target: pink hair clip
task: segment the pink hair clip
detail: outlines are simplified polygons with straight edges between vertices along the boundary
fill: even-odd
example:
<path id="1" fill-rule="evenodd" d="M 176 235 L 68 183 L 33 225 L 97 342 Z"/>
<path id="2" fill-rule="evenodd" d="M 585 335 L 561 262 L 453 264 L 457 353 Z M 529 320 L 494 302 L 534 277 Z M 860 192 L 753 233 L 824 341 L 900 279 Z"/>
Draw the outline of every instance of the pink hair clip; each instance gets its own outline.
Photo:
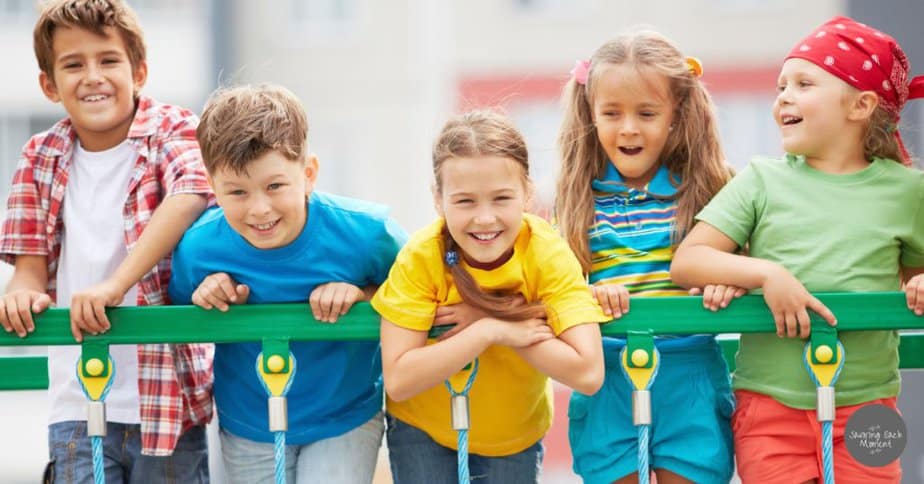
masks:
<path id="1" fill-rule="evenodd" d="M 582 85 L 586 85 L 588 78 L 590 72 L 591 64 L 590 60 L 577 60 L 574 67 L 570 72 L 571 77 L 574 78 L 577 83 Z"/>

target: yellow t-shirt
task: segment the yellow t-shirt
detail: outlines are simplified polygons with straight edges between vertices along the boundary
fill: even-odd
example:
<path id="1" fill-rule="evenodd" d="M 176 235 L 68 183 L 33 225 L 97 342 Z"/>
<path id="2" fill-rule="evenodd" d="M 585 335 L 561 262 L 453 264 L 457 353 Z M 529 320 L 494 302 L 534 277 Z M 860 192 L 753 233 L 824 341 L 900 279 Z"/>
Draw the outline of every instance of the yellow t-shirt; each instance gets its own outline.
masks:
<path id="1" fill-rule="evenodd" d="M 469 447 L 472 453 L 487 456 L 506 456 L 522 451 L 541 439 L 551 425 L 552 405 L 551 386 L 546 376 L 532 367 L 509 347 L 492 346 L 479 356 L 479 371 L 469 393 L 470 411 Z M 483 290 L 500 290 L 521 293 L 529 302 L 542 301 L 548 314 L 548 322 L 557 336 L 575 325 L 608 321 L 586 284 L 579 263 L 567 245 L 546 221 L 526 213 L 514 247 L 514 255 L 500 267 L 487 271 L 468 267 L 460 257 L 460 263 L 471 274 Z M 399 253 L 387 279 L 370 303 L 382 317 L 401 327 L 427 332 L 432 326 L 437 306 L 461 303 L 461 298 L 443 261 L 445 251 L 441 236 L 444 221 L 440 219 L 415 234 Z M 455 449 L 457 436 L 451 425 L 450 394 L 442 383 L 408 400 L 399 403 L 387 398 L 387 410 L 395 417 L 424 431 L 441 445 Z M 453 376 L 450 381 L 458 392 L 463 388 L 469 374 L 467 370 Z"/>

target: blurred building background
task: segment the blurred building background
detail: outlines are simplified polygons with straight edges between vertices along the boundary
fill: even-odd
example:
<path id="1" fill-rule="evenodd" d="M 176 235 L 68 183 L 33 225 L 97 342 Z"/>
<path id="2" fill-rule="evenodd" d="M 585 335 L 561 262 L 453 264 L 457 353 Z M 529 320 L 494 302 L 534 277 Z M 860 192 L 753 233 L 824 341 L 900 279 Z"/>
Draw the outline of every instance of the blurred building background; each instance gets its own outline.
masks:
<path id="1" fill-rule="evenodd" d="M 560 118 L 559 94 L 576 59 L 587 58 L 602 42 L 627 29 L 650 27 L 673 39 L 687 55 L 699 56 L 705 67 L 704 82 L 717 103 L 724 146 L 730 163 L 741 168 L 753 154 L 779 154 L 779 136 L 770 114 L 781 59 L 798 39 L 835 14 L 847 14 L 890 33 L 903 45 L 917 74 L 924 71 L 924 32 L 918 25 L 924 13 L 921 0 L 811 0 L 688 0 L 684 2 L 625 0 L 399 0 L 375 2 L 371 0 L 128 0 L 139 12 L 148 45 L 149 79 L 144 91 L 160 100 L 200 110 L 211 90 L 220 85 L 268 82 L 284 84 L 301 98 L 309 114 L 311 148 L 321 159 L 319 189 L 386 203 L 408 231 L 417 229 L 435 217 L 431 208 L 429 148 L 443 121 L 453 112 L 479 106 L 503 106 L 519 125 L 529 143 L 534 175 L 542 201 L 549 203 L 556 166 L 555 140 Z M 4 75 L 0 76 L 0 198 L 5 199 L 21 148 L 30 135 L 49 127 L 64 114 L 62 108 L 42 98 L 30 35 L 37 15 L 36 0 L 0 0 L 0 37 Z M 0 482 L 35 482 L 46 457 L 44 392 L 0 393 Z M 905 482 L 924 483 L 924 412 L 920 405 L 924 379 L 907 371 L 902 402 L 911 437 L 904 458 Z M 571 471 L 565 427 L 566 392 L 558 391 L 558 422 L 547 440 L 545 482 L 577 482 Z M 911 150 L 924 154 L 923 103 L 911 103 L 903 115 L 903 135 Z"/>

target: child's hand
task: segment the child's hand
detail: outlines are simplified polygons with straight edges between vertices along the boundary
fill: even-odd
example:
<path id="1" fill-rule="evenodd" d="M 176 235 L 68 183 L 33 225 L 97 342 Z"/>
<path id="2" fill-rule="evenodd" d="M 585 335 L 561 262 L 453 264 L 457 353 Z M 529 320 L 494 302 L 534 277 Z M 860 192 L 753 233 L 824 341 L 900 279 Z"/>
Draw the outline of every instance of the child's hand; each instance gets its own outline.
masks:
<path id="1" fill-rule="evenodd" d="M 697 288 L 691 288 L 688 293 L 692 296 L 703 295 L 703 307 L 710 310 L 715 311 L 728 306 L 732 300 L 740 297 L 747 293 L 747 290 L 739 287 L 722 285 L 716 285 L 708 284 L 703 289 Z"/>
<path id="2" fill-rule="evenodd" d="M 0 297 L 0 323 L 7 333 L 14 332 L 21 338 L 34 331 L 35 325 L 32 315 L 43 312 L 52 304 L 51 298 L 47 294 L 31 290 L 24 289 L 11 292 Z"/>
<path id="3" fill-rule="evenodd" d="M 512 347 L 513 348 L 524 348 L 550 339 L 554 339 L 555 336 L 545 319 L 531 319 L 520 321 L 506 321 L 493 318 L 486 318 L 479 321 L 489 322 L 492 326 L 489 330 L 493 332 L 494 344 Z"/>
<path id="4" fill-rule="evenodd" d="M 354 303 L 365 299 L 365 294 L 362 289 L 352 284 L 340 282 L 331 282 L 316 287 L 309 296 L 309 303 L 314 317 L 317 321 L 324 322 L 335 323 L 339 317 L 347 313 Z"/>
<path id="5" fill-rule="evenodd" d="M 776 326 L 778 336 L 807 338 L 810 333 L 810 320 L 807 309 L 811 309 L 818 314 L 832 326 L 836 326 L 836 317 L 826 306 L 808 292 L 802 284 L 788 271 L 780 266 L 768 274 L 763 284 L 764 298 L 773 315 Z"/>
<path id="6" fill-rule="evenodd" d="M 909 279 L 905 285 L 904 290 L 906 294 L 906 298 L 908 309 L 913 311 L 918 316 L 924 315 L 924 274 L 919 274 Z"/>
<path id="7" fill-rule="evenodd" d="M 82 342 L 82 331 L 95 335 L 109 330 L 111 325 L 105 313 L 105 307 L 114 307 L 120 305 L 126 291 L 121 289 L 115 282 L 109 279 L 72 295 L 70 309 L 71 332 L 77 342 Z"/>
<path id="8" fill-rule="evenodd" d="M 441 341 L 449 338 L 461 331 L 475 322 L 489 316 L 488 314 L 463 302 L 458 304 L 443 306 L 439 306 L 436 311 L 434 322 L 434 326 L 441 326 L 454 324 L 456 325 L 438 338 Z M 528 303 L 522 294 L 517 294 L 512 303 L 512 307 L 519 307 Z"/>
<path id="9" fill-rule="evenodd" d="M 245 304 L 249 297 L 249 286 L 242 284 L 238 284 L 226 273 L 220 272 L 207 276 L 194 292 L 191 299 L 193 304 L 207 310 L 216 308 L 225 313 L 229 308 L 229 304 Z"/>
<path id="10" fill-rule="evenodd" d="M 590 286 L 592 292 L 598 301 L 606 315 L 618 319 L 623 315 L 629 311 L 629 293 L 625 286 L 618 284 L 605 284 L 601 285 L 594 285 Z"/>

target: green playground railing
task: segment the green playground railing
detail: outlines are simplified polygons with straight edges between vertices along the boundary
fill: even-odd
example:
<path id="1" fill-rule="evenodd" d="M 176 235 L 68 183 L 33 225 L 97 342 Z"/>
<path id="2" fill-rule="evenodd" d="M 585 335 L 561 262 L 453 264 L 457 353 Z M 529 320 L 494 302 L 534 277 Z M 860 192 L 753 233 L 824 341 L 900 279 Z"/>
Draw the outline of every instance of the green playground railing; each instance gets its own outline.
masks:
<path id="1" fill-rule="evenodd" d="M 222 343 L 260 341 L 267 339 L 298 341 L 321 340 L 374 340 L 379 338 L 379 318 L 368 303 L 358 303 L 335 324 L 314 321 L 306 304 L 288 304 L 232 306 L 229 312 L 207 311 L 191 306 L 174 306 L 115 308 L 107 310 L 113 328 L 105 334 L 85 337 L 85 341 L 112 344 L 177 343 L 211 342 Z M 656 334 L 746 333 L 775 331 L 771 315 L 761 296 L 749 295 L 734 301 L 728 308 L 715 312 L 703 309 L 701 297 L 636 298 L 632 300 L 630 314 L 602 326 L 604 335 L 619 336 L 631 331 L 651 331 Z M 886 330 L 924 330 L 924 317 L 915 316 L 906 306 L 904 293 L 825 293 L 816 295 L 838 318 L 837 331 Z M 24 339 L 12 334 L 0 333 L 0 346 L 76 345 L 70 332 L 69 315 L 67 309 L 52 309 L 36 316 L 36 330 Z M 0 390 L 47 389 L 47 360 L 39 356 L 0 356 Z M 902 368 L 924 368 L 924 334 L 903 334 L 901 338 L 900 359 Z M 721 342 L 726 358 L 732 366 L 738 341 L 724 338 Z"/>

